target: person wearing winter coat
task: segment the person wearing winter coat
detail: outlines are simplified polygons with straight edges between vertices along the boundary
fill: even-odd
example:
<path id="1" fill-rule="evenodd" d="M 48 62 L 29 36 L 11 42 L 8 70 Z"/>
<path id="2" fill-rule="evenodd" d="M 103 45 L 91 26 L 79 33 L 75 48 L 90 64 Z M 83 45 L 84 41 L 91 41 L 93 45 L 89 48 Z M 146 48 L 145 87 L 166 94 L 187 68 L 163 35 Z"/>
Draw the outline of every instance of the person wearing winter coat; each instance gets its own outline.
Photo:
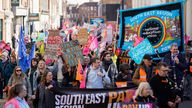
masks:
<path id="1" fill-rule="evenodd" d="M 107 88 L 111 88 L 115 87 L 115 82 L 117 78 L 118 72 L 116 65 L 114 64 L 111 58 L 111 53 L 110 52 L 106 52 L 103 54 L 103 58 L 101 58 L 102 62 L 102 66 L 106 72 L 109 77 L 111 81 L 111 84 L 110 85 L 106 85 Z"/>
<path id="2" fill-rule="evenodd" d="M 53 80 L 53 75 L 51 71 L 47 69 L 43 74 L 40 84 L 39 83 L 38 87 L 36 91 L 36 95 L 35 93 L 36 97 L 36 101 L 38 102 L 38 107 L 36 108 L 51 108 L 49 99 L 48 98 L 49 95 L 55 95 L 50 91 L 54 91 L 54 89 L 56 86 L 56 84 Z"/>
<path id="3" fill-rule="evenodd" d="M 30 98 L 32 94 L 31 87 L 31 83 L 30 85 L 29 79 L 28 79 L 26 74 L 22 72 L 21 67 L 17 66 L 16 66 L 12 75 L 9 80 L 8 85 L 9 89 L 10 88 L 17 84 L 22 84 L 26 86 L 27 90 L 28 98 Z"/>
<path id="4" fill-rule="evenodd" d="M 2 93 L 3 93 L 1 88 L 5 88 L 3 90 L 4 92 L 8 92 L 8 88 L 7 85 L 10 78 L 13 73 L 14 68 L 17 66 L 16 59 L 17 58 L 13 55 L 12 54 L 10 58 L 9 59 L 8 51 L 4 50 L 6 51 L 3 51 L 3 52 L 0 59 L 0 71 L 1 75 L 0 82 L 1 83 L 3 84 L 0 84 L 0 99 L 2 95 Z"/>
<path id="5" fill-rule="evenodd" d="M 15 85 L 11 88 L 8 96 L 8 100 L 7 101 L 3 107 L 4 108 L 30 108 L 28 104 L 25 99 L 25 98 L 27 95 L 27 90 L 25 85 L 21 84 L 17 84 Z"/>
<path id="6" fill-rule="evenodd" d="M 156 100 L 154 96 L 153 97 L 153 92 L 148 82 L 141 82 L 139 85 L 137 90 L 136 91 L 134 96 L 133 97 L 133 102 L 150 103 L 152 103 L 156 102 Z"/>

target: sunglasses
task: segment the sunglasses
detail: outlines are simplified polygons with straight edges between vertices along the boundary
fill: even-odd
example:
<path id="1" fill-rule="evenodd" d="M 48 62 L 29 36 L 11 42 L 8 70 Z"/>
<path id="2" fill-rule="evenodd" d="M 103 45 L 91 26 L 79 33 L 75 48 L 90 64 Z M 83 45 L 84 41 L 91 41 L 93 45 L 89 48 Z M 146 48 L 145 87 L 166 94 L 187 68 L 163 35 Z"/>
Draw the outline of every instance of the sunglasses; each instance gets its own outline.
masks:
<path id="1" fill-rule="evenodd" d="M 22 70 L 20 69 L 16 70 L 17 72 Z"/>

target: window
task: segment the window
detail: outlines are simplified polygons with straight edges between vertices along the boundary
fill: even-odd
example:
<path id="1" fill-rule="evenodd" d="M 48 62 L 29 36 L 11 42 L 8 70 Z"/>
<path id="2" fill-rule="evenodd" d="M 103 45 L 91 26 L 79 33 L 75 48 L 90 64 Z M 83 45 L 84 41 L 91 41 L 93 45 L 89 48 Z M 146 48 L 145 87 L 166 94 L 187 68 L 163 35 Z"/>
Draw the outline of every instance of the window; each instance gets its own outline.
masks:
<path id="1" fill-rule="evenodd" d="M 93 11 L 93 6 L 91 6 L 91 11 Z"/>

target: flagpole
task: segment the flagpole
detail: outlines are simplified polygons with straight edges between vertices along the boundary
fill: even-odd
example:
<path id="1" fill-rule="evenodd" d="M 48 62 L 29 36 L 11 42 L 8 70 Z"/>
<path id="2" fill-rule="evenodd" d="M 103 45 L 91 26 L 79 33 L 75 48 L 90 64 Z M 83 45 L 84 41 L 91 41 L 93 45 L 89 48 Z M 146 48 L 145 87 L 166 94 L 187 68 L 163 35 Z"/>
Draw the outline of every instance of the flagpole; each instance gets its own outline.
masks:
<path id="1" fill-rule="evenodd" d="M 116 38 L 118 33 L 117 34 L 118 24 L 119 19 L 118 18 L 119 14 L 119 10 L 117 11 L 116 24 L 115 36 L 114 41 L 114 53 L 115 55 L 116 47 L 116 42 L 117 42 Z"/>

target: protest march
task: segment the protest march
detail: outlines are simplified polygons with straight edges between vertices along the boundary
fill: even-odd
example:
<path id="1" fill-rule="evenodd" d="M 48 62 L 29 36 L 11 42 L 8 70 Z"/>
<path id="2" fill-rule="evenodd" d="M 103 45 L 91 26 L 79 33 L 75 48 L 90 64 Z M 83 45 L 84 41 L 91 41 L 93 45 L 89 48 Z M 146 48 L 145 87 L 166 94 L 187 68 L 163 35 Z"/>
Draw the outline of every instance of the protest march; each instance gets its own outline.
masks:
<path id="1" fill-rule="evenodd" d="M 0 104 L 0 107 L 5 108 L 178 108 L 183 101 L 192 99 L 192 85 L 191 80 L 192 76 L 192 38 L 184 32 L 183 2 L 174 2 L 172 3 L 142 8 L 123 10 L 118 10 L 117 19 L 114 23 L 108 23 L 104 16 L 91 17 L 88 22 L 84 22 L 83 24 L 79 24 L 68 19 L 62 22 L 62 27 L 57 29 L 46 29 L 30 35 L 25 35 L 23 25 L 19 29 L 19 38 L 15 40 L 16 47 L 12 47 L 10 44 L 3 40 L 0 41 L 0 99 L 6 100 Z"/>

